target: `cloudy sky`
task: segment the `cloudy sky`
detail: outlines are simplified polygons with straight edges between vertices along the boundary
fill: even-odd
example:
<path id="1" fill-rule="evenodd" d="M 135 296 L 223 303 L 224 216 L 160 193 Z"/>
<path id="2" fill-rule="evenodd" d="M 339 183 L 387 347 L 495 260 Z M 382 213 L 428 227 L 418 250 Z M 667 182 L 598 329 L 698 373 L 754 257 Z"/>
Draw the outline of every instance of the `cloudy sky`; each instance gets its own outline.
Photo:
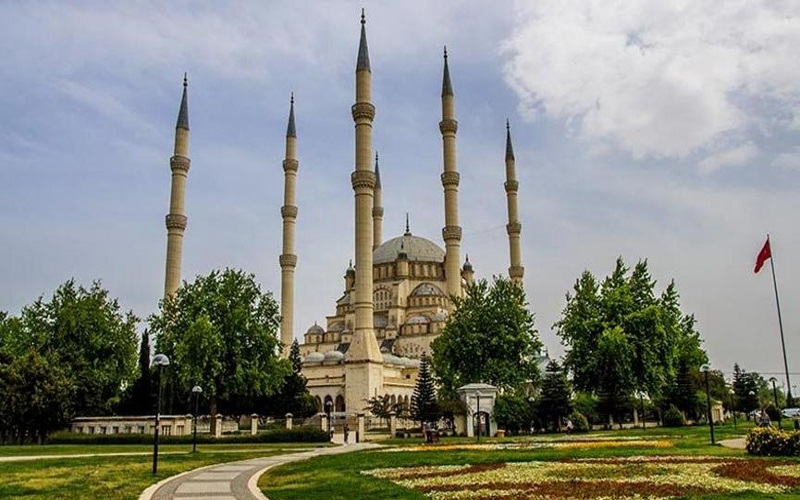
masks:
<path id="1" fill-rule="evenodd" d="M 790 366 L 800 386 L 800 237 L 795 220 L 800 210 L 800 75 L 796 49 L 800 44 L 800 3 L 791 0 L 657 1 L 628 2 L 541 0 L 526 2 L 259 2 L 53 1 L 0 3 L 0 283 L 0 309 L 13 312 L 72 277 L 85 284 L 97 279 L 141 318 L 153 312 L 163 291 L 170 156 L 184 70 L 190 74 L 191 165 L 186 202 L 189 221 L 184 248 L 184 278 L 228 266 L 253 271 L 264 289 L 278 291 L 283 144 L 290 92 L 295 92 L 299 146 L 296 337 L 332 312 L 353 247 L 353 197 L 348 176 L 353 169 L 352 105 L 360 7 L 366 7 L 375 105 L 374 144 L 381 156 L 386 238 L 400 234 L 408 211 L 412 232 L 440 242 L 443 213 L 441 138 L 439 132 L 442 46 L 447 44 L 457 102 L 462 254 L 468 253 L 480 277 L 507 272 L 503 155 L 506 116 L 511 120 L 519 177 L 525 283 L 542 337 L 552 353 L 564 352 L 551 328 L 564 306 L 564 296 L 584 268 L 605 277 L 619 254 L 631 263 L 647 257 L 660 290 L 674 277 L 686 311 L 695 313 L 713 365 L 729 373 L 735 361 L 749 370 L 778 374 L 783 371 L 775 303 L 768 267 L 757 276 L 751 268 L 768 231 L 772 236 Z"/>

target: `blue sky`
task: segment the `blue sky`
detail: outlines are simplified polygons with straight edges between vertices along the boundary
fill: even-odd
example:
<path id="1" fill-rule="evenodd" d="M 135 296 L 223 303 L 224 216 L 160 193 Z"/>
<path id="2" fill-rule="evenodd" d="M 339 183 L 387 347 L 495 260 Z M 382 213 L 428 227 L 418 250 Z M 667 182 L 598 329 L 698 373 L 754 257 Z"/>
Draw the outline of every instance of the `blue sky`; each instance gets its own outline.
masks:
<path id="1" fill-rule="evenodd" d="M 299 145 L 296 337 L 332 312 L 352 250 L 353 99 L 360 7 L 366 7 L 375 104 L 374 145 L 381 155 L 386 239 L 402 233 L 405 213 L 410 212 L 412 232 L 441 243 L 442 212 L 440 110 L 442 47 L 447 44 L 457 104 L 462 254 L 468 253 L 479 277 L 505 273 L 508 267 L 503 159 L 506 116 L 511 120 L 519 179 L 525 284 L 542 338 L 553 354 L 563 352 L 551 330 L 564 305 L 564 296 L 584 268 L 606 276 L 619 254 L 631 263 L 648 257 L 659 290 L 674 277 L 686 311 L 695 313 L 714 367 L 730 372 L 735 361 L 750 371 L 783 371 L 770 273 L 752 274 L 753 263 L 768 231 L 772 234 L 791 372 L 800 372 L 800 261 L 800 237 L 794 220 L 800 206 L 800 71 L 795 50 L 800 44 L 800 5 L 790 1 L 599 2 L 542 0 L 534 2 L 149 2 L 3 2 L 0 6 L 0 116 L 0 309 L 14 312 L 72 276 L 84 284 L 98 278 L 122 304 L 143 318 L 155 310 L 163 289 L 170 156 L 184 70 L 188 72 L 192 164 L 185 198 L 189 220 L 184 247 L 184 279 L 229 265 L 255 273 L 263 288 L 278 292 L 283 145 L 290 92 L 295 92 Z"/>

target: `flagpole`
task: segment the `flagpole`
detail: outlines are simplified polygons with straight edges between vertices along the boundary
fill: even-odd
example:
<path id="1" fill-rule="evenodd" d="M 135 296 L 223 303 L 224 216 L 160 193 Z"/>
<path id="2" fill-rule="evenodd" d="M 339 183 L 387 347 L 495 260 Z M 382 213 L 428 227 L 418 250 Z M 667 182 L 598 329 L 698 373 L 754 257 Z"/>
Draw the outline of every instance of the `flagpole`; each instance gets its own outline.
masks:
<path id="1" fill-rule="evenodd" d="M 787 405 L 794 405 L 791 390 L 791 383 L 790 383 L 788 366 L 782 322 L 778 291 L 774 266 L 774 255 L 772 255 L 771 246 L 770 244 L 770 263 L 774 288 L 775 294 L 779 325 L 783 358 L 784 365 L 787 384 Z M 767 235 L 767 240 L 769 243 L 769 235 Z"/>

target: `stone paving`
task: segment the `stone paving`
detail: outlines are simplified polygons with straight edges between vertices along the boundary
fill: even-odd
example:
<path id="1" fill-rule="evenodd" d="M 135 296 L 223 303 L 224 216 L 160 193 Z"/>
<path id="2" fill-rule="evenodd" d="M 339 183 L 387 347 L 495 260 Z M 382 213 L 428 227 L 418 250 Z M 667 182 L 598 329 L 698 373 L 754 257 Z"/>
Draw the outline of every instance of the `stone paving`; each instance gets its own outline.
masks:
<path id="1" fill-rule="evenodd" d="M 360 443 L 328 448 L 318 448 L 306 451 L 226 463 L 203 467 L 171 477 L 147 488 L 140 496 L 138 500 L 265 500 L 266 498 L 257 487 L 258 478 L 269 468 L 297 461 L 305 460 L 318 456 L 339 454 L 381 447 L 373 443 Z"/>

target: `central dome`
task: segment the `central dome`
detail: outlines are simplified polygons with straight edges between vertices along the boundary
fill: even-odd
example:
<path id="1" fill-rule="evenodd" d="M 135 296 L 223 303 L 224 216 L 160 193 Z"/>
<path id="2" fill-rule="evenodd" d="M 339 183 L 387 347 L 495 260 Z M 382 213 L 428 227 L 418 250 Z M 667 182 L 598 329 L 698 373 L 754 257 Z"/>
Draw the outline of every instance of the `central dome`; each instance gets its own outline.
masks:
<path id="1" fill-rule="evenodd" d="M 433 242 L 427 239 L 407 233 L 402 236 L 396 237 L 383 243 L 373 251 L 373 263 L 377 264 L 390 263 L 396 261 L 401 251 L 405 253 L 409 261 L 418 261 L 444 263 L 445 251 Z"/>

